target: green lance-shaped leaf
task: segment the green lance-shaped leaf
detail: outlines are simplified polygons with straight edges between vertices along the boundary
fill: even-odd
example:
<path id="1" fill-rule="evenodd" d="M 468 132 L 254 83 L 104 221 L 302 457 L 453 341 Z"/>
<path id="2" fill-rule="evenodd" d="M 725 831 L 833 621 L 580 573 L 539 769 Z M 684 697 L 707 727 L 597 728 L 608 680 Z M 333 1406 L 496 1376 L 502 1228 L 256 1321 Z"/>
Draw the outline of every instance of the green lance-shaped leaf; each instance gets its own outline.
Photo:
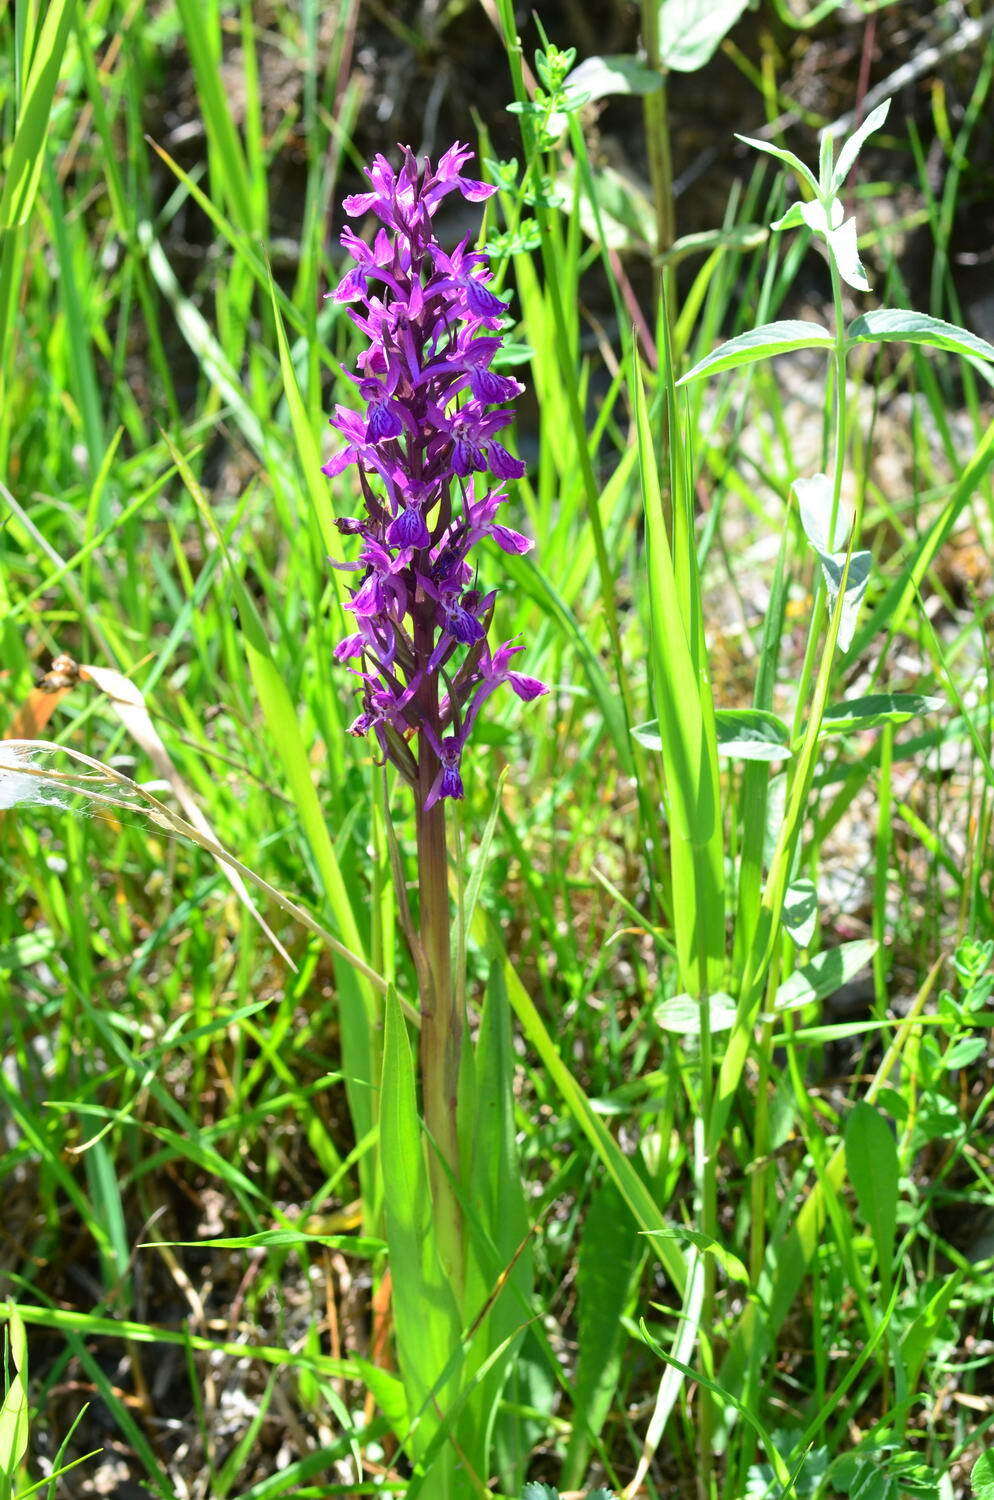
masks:
<path id="1" fill-rule="evenodd" d="M 822 733 L 853 733 L 893 725 L 901 725 L 918 716 L 937 712 L 946 707 L 945 701 L 938 697 L 911 693 L 874 694 L 837 704 L 827 709 L 822 724 Z"/>
<path id="2" fill-rule="evenodd" d="M 27 1367 L 27 1349 L 24 1325 L 15 1307 L 11 1306 L 7 1323 L 10 1357 L 14 1373 L 0 1409 L 0 1494 L 5 1489 L 10 1492 L 27 1449 L 29 1433 L 29 1411 L 26 1385 Z"/>
<path id="3" fill-rule="evenodd" d="M 820 191 L 818 182 L 814 175 L 802 160 L 788 150 L 766 141 L 736 133 L 736 138 L 749 146 L 773 157 L 789 167 L 810 189 L 813 194 L 818 196 Z M 789 227 L 782 221 L 777 225 L 771 227 Z"/>
<path id="4" fill-rule="evenodd" d="M 432 1205 L 416 1098 L 414 1064 L 403 1014 L 392 990 L 386 999 L 379 1134 L 386 1226 L 399 1366 L 412 1416 L 422 1414 L 415 1438 L 415 1457 L 424 1451 L 439 1423 L 435 1403 L 444 1408 L 447 1392 L 430 1394 L 458 1345 L 461 1331 L 455 1297 L 440 1265 L 432 1223 Z"/>
<path id="5" fill-rule="evenodd" d="M 760 360 L 804 348 L 823 348 L 827 350 L 835 346 L 832 334 L 820 325 L 801 320 L 783 320 L 760 326 L 727 341 L 698 363 L 677 382 L 678 387 L 708 374 L 715 374 L 725 370 L 741 367 Z"/>
<path id="6" fill-rule="evenodd" d="M 613 1182 L 603 1181 L 591 1200 L 580 1241 L 577 1271 L 579 1351 L 572 1387 L 573 1425 L 560 1483 L 567 1489 L 575 1489 L 581 1484 L 594 1438 L 599 1434 L 613 1401 L 621 1368 L 622 1318 L 628 1307 L 639 1244 L 635 1224 Z"/>
<path id="7" fill-rule="evenodd" d="M 835 194 L 842 188 L 852 167 L 855 163 L 863 144 L 870 134 L 881 127 L 886 119 L 891 103 L 889 98 L 874 109 L 843 145 L 831 175 L 830 191 Z"/>
<path id="8" fill-rule="evenodd" d="M 863 1100 L 855 1105 L 846 1122 L 845 1145 L 848 1174 L 855 1190 L 860 1211 L 870 1230 L 876 1250 L 884 1300 L 889 1297 L 896 1229 L 900 1171 L 895 1138 L 892 1129 L 879 1111 Z"/>
<path id="9" fill-rule="evenodd" d="M 7 161 L 0 206 L 0 230 L 10 229 L 27 222 L 37 192 L 46 151 L 46 143 L 52 112 L 52 103 L 64 55 L 73 9 L 68 0 L 51 0 L 40 12 L 44 16 L 27 71 L 27 77 L 19 106 L 12 147 Z"/>
<path id="10" fill-rule="evenodd" d="M 666 526 L 640 368 L 635 357 L 632 385 L 646 526 L 653 689 L 660 730 L 673 876 L 673 919 L 682 983 L 695 993 L 719 986 L 724 956 L 723 837 L 713 704 L 702 656 L 699 621 L 695 616 L 695 559 L 676 555 L 683 586 L 679 583 Z M 675 399 L 670 389 L 671 479 L 675 531 L 690 537 L 680 510 L 688 505 Z"/>
<path id="11" fill-rule="evenodd" d="M 895 309 L 881 309 L 866 313 L 852 322 L 847 331 L 848 347 L 867 342 L 907 342 L 951 352 L 972 360 L 982 360 L 986 366 L 994 364 L 994 345 L 963 328 L 918 312 Z M 988 381 L 994 383 L 994 370 L 984 369 Z"/>
<path id="12" fill-rule="evenodd" d="M 850 980 L 872 961 L 877 945 L 874 940 L 857 940 L 824 951 L 796 970 L 778 988 L 774 1002 L 774 1012 L 797 1009 L 832 994 Z"/>

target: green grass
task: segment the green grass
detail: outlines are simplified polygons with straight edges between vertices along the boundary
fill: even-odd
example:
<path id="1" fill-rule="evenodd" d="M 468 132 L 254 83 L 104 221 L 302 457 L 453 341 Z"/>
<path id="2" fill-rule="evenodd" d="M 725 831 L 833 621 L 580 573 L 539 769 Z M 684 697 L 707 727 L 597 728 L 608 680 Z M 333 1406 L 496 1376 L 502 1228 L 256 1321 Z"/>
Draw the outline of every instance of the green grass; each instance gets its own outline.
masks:
<path id="1" fill-rule="evenodd" d="M 112 1459 L 147 1493 L 248 1499 L 357 1493 L 432 1494 L 423 1470 L 488 1402 L 501 1408 L 492 1493 L 519 1496 L 524 1480 L 623 1492 L 649 1439 L 644 1495 L 960 1497 L 991 1422 L 993 854 L 991 571 L 994 530 L 990 367 L 908 342 L 862 345 L 849 355 L 847 480 L 873 570 L 850 650 L 824 651 L 838 623 L 791 496 L 794 480 L 831 467 L 837 422 L 820 352 L 673 383 L 724 341 L 793 316 L 832 322 L 832 290 L 807 235 L 766 233 L 794 197 L 772 162 L 746 168 L 716 242 L 679 247 L 674 304 L 646 302 L 635 333 L 619 269 L 645 286 L 636 258 L 615 259 L 583 231 L 618 206 L 581 118 L 545 153 L 532 117 L 485 224 L 531 401 L 517 433 L 530 467 L 513 500 L 537 548 L 525 558 L 482 555 L 481 576 L 500 591 L 494 637 L 520 636 L 552 694 L 529 707 L 495 699 L 474 741 L 457 828 L 471 884 L 464 942 L 481 1093 L 500 1120 L 475 1157 L 478 1325 L 439 1314 L 423 1385 L 466 1405 L 440 1417 L 428 1398 L 414 1433 L 390 1346 L 373 1350 L 372 1287 L 382 1288 L 384 1174 L 408 1184 L 414 1236 L 426 1200 L 409 1054 L 418 982 L 401 933 L 399 888 L 416 882 L 411 796 L 349 734 L 350 680 L 331 658 L 343 624 L 338 517 L 355 511 L 347 477 L 324 480 L 325 424 L 355 354 L 352 325 L 323 293 L 341 274 L 330 218 L 375 125 L 351 46 L 350 7 L 81 2 L 0 13 L 5 168 L 0 210 L 0 723 L 7 729 L 56 653 L 132 678 L 173 764 L 293 962 L 277 953 L 217 858 L 118 781 L 113 800 L 0 812 L 0 1097 L 4 1302 L 12 1354 L 0 1427 L 0 1495 L 67 1495 Z M 956 214 L 991 97 L 992 47 L 915 122 L 893 110 L 851 193 L 875 293 L 845 296 L 847 321 L 872 307 L 912 307 L 898 211 L 936 245 L 922 313 L 963 325 L 954 272 Z M 105 692 L 82 680 L 59 703 L 42 736 L 141 783 L 160 775 Z M 780 717 L 795 755 L 774 764 L 718 754 L 723 710 L 753 708 Z M 897 691 L 931 696 L 943 707 L 881 728 L 816 723 L 812 709 Z M 782 908 L 799 880 L 815 889 L 814 926 L 803 932 Z M 440 36 L 458 50 L 457 25 L 500 56 L 492 23 L 474 11 Z M 767 68 L 744 132 L 787 98 Z M 160 101 L 181 80 L 190 130 L 170 133 Z M 393 1288 L 402 1341 L 418 1320 L 418 1286 Z M 399 1089 L 389 1117 L 376 1112 L 383 1051 Z M 277 58 L 295 79 L 288 112 L 269 95 Z M 936 193 L 926 126 L 950 164 Z M 527 97 L 512 53 L 500 99 Z M 542 173 L 565 187 L 559 202 L 532 201 Z M 497 121 L 480 120 L 480 155 L 493 160 Z M 503 1389 L 487 1356 L 514 1349 Z M 915 184 L 915 209 L 893 199 L 891 182 Z"/>

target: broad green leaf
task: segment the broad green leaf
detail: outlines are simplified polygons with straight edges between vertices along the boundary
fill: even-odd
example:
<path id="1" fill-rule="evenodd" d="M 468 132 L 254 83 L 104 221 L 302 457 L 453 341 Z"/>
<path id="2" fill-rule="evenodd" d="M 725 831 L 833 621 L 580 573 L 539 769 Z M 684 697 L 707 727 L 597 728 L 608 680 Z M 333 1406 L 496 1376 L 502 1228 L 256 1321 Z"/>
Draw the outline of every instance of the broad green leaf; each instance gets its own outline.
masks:
<path id="1" fill-rule="evenodd" d="M 720 710 L 715 712 L 718 754 L 730 758 L 755 761 L 776 761 L 790 757 L 790 733 L 786 724 L 773 712 L 758 709 Z"/>
<path id="2" fill-rule="evenodd" d="M 790 935 L 800 948 L 807 948 L 810 944 L 815 928 L 817 916 L 817 897 L 815 887 L 810 879 L 801 879 L 792 883 L 787 889 L 783 909 L 783 924 Z"/>
<path id="3" fill-rule="evenodd" d="M 718 754 L 730 758 L 760 761 L 773 761 L 789 757 L 789 729 L 780 717 L 768 711 L 751 709 L 741 710 L 718 710 L 715 715 Z M 648 750 L 661 751 L 663 747 L 658 718 L 632 728 L 631 735 Z"/>
<path id="4" fill-rule="evenodd" d="M 831 188 L 832 192 L 838 192 L 844 184 L 863 144 L 870 134 L 881 127 L 885 121 L 892 101 L 888 99 L 874 109 L 843 145 L 832 173 Z"/>
<path id="5" fill-rule="evenodd" d="M 707 374 L 714 374 L 803 348 L 831 348 L 834 343 L 832 334 L 820 325 L 800 320 L 786 320 L 767 324 L 748 331 L 724 343 L 698 363 L 677 382 L 678 387 Z"/>
<path id="6" fill-rule="evenodd" d="M 792 152 L 769 142 L 737 133 L 735 138 L 763 153 L 772 156 L 786 165 L 802 180 L 809 186 L 816 198 L 820 192 L 819 185 L 814 175 L 806 165 Z"/>
<path id="7" fill-rule="evenodd" d="M 635 727 L 630 731 L 633 737 L 646 748 L 658 752 L 662 750 L 662 740 L 659 729 L 659 719 L 654 719 Z"/>
<path id="8" fill-rule="evenodd" d="M 824 998 L 833 993 L 870 963 L 878 945 L 873 940 L 856 940 L 822 952 L 798 969 L 778 987 L 774 1003 L 774 1012 L 796 1009 Z"/>
<path id="9" fill-rule="evenodd" d="M 839 274 L 845 283 L 858 291 L 867 292 L 871 289 L 865 270 L 859 258 L 856 223 L 855 218 L 849 218 L 827 232 L 824 237 L 835 262 Z"/>
<path id="10" fill-rule="evenodd" d="M 994 1500 L 994 1453 L 986 1452 L 980 1456 L 974 1465 L 970 1475 L 970 1480 L 976 1500 Z"/>
<path id="11" fill-rule="evenodd" d="M 872 554 L 866 550 L 851 553 L 846 573 L 846 554 L 842 552 L 833 555 L 825 554 L 821 556 L 821 566 L 831 606 L 833 610 L 845 575 L 845 589 L 838 635 L 838 646 L 841 651 L 848 652 L 854 636 L 860 607 L 868 586 L 872 564 Z"/>
<path id="12" fill-rule="evenodd" d="M 565 1489 L 577 1489 L 582 1482 L 593 1441 L 600 1432 L 614 1399 L 621 1367 L 622 1318 L 628 1307 L 639 1243 L 634 1222 L 613 1182 L 603 1180 L 591 1200 L 582 1229 L 577 1263 L 578 1325 L 578 1357 L 571 1390 L 573 1408 L 571 1433 L 560 1482 Z"/>
<path id="13" fill-rule="evenodd" d="M 647 66 L 633 55 L 598 55 L 587 58 L 566 77 L 564 88 L 569 94 L 582 94 L 587 101 L 594 101 L 612 95 L 644 95 L 659 89 L 662 83 L 661 74 Z"/>
<path id="14" fill-rule="evenodd" d="M 663 1030 L 684 1035 L 699 1035 L 701 1028 L 700 1002 L 697 997 L 687 994 L 680 994 L 661 1002 L 654 1007 L 653 1015 L 657 1025 Z M 707 997 L 709 1025 L 712 1034 L 728 1030 L 735 1020 L 736 1008 L 734 999 L 725 992 L 714 992 Z"/>
<path id="15" fill-rule="evenodd" d="M 665 1237 L 692 1244 L 700 1253 L 713 1256 L 731 1278 L 748 1284 L 750 1279 L 747 1270 L 741 1260 L 715 1240 L 704 1233 L 684 1226 L 672 1225 L 663 1230 L 647 1232 L 654 1237 Z"/>
<path id="16" fill-rule="evenodd" d="M 748 0 L 660 0 L 658 16 L 660 59 L 664 66 L 675 71 L 692 72 L 701 68 L 710 60 L 718 46 L 745 10 Z"/>
<path id="17" fill-rule="evenodd" d="M 888 724 L 900 725 L 919 715 L 937 712 L 946 707 L 945 701 L 938 697 L 909 693 L 871 695 L 834 705 L 827 709 L 822 724 L 822 733 L 852 733 L 880 727 Z"/>
<path id="18" fill-rule="evenodd" d="M 865 314 L 853 321 L 847 331 L 847 340 L 850 347 L 866 342 L 908 342 L 951 352 L 966 357 L 974 357 L 994 365 L 994 345 L 963 328 L 921 313 L 896 309 L 880 309 Z"/>
<path id="19" fill-rule="evenodd" d="M 844 496 L 840 496 L 836 509 L 834 527 L 832 521 L 834 494 L 832 482 L 825 474 L 819 473 L 807 478 L 796 478 L 792 486 L 798 502 L 799 517 L 806 537 L 819 557 L 836 552 L 845 547 L 855 519 L 855 508 Z"/>
<path id="20" fill-rule="evenodd" d="M 895 1136 L 884 1116 L 868 1102 L 858 1101 L 846 1120 L 844 1136 L 848 1175 L 854 1187 L 860 1211 L 870 1230 L 875 1245 L 884 1298 L 889 1295 L 896 1230 L 900 1172 Z"/>

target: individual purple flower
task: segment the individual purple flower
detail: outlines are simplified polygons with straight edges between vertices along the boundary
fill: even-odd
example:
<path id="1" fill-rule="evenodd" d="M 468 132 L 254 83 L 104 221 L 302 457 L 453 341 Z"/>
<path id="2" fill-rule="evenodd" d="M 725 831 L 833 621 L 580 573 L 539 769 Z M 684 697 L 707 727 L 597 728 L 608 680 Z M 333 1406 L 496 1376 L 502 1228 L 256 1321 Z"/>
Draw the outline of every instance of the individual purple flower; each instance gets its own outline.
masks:
<path id="1" fill-rule="evenodd" d="M 473 204 L 489 198 L 496 189 L 461 173 L 472 153 L 457 142 L 434 166 L 403 147 L 399 170 L 378 155 L 367 172 L 371 190 L 343 200 L 350 217 L 373 213 L 382 223 L 369 244 L 347 227 L 340 241 L 355 263 L 331 294 L 367 340 L 353 378 L 365 411 L 338 406 L 330 422 L 346 443 L 323 467 L 329 477 L 355 467 L 365 504 L 364 515 L 338 520 L 339 531 L 362 538 L 358 561 L 340 565 L 362 571 L 347 605 L 356 627 L 333 652 L 340 663 L 360 659 L 353 672 L 362 689 L 361 711 L 349 730 L 356 735 L 374 732 L 382 752 L 416 788 L 425 813 L 443 799 L 462 798 L 461 756 L 484 701 L 504 682 L 525 702 L 548 691 L 540 680 L 511 670 L 510 662 L 524 647 L 507 642 L 492 652 L 486 638 L 496 596 L 476 589 L 468 552 L 485 536 L 510 555 L 529 551 L 531 540 L 495 519 L 507 496 L 498 483 L 522 477 L 526 466 L 495 438 L 514 418 L 508 403 L 523 391 L 521 383 L 490 368 L 501 347 L 505 304 L 491 288 L 487 257 L 463 241 L 448 253 L 434 236 L 433 217 L 443 199 L 454 191 Z"/>

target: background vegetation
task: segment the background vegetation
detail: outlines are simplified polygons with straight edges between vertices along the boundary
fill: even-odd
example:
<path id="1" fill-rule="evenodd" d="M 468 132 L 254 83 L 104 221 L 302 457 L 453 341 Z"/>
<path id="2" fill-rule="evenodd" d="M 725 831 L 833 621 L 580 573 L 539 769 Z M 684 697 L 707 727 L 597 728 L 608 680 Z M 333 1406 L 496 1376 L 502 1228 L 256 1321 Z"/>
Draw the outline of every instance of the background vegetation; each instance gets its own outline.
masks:
<path id="1" fill-rule="evenodd" d="M 327 419 L 354 351 L 352 326 L 323 294 L 341 275 L 339 203 L 372 151 L 471 140 L 503 188 L 484 230 L 510 304 L 523 398 L 516 441 L 530 468 L 514 499 L 535 553 L 480 563 L 499 596 L 495 633 L 528 642 L 528 668 L 554 686 L 537 706 L 496 701 L 471 754 L 458 834 L 491 927 L 468 934 L 469 1003 L 477 1016 L 498 940 L 516 1053 L 514 1116 L 535 1278 L 504 1416 L 514 1419 L 523 1480 L 693 1496 L 704 1387 L 664 1358 L 680 1340 L 679 1299 L 617 1173 L 619 1158 L 685 1247 L 696 1225 L 695 1132 L 703 1115 L 700 1016 L 678 999 L 658 750 L 651 729 L 660 701 L 649 643 L 661 600 L 647 558 L 631 347 L 656 390 L 658 249 L 666 249 L 675 368 L 687 369 L 722 340 L 774 319 L 831 317 L 830 273 L 811 237 L 768 234 L 791 200 L 778 164 L 734 141 L 735 130 L 818 158 L 817 131 L 892 93 L 895 103 L 847 186 L 874 297 L 846 293 L 847 317 L 878 304 L 913 307 L 994 338 L 991 19 L 982 5 L 766 3 L 743 13 L 713 56 L 668 76 L 666 98 L 592 88 L 542 161 L 546 192 L 529 202 L 505 6 L 55 0 L 0 8 L 5 174 L 0 213 L 0 724 L 9 736 L 43 735 L 161 787 L 178 778 L 224 848 L 311 915 L 313 930 L 254 888 L 278 948 L 217 861 L 131 808 L 26 806 L 1 813 L 0 998 L 4 1296 L 17 1305 L 0 1442 L 9 1493 L 255 1499 L 403 1491 L 409 1471 L 367 1363 L 391 1368 L 389 1302 L 379 1241 L 360 1211 L 373 1145 L 368 1103 L 341 1070 L 342 973 L 327 932 L 412 996 L 415 981 L 398 929 L 384 808 L 391 804 L 405 880 L 415 878 L 409 802 L 343 730 L 352 715 L 348 677 L 332 660 L 334 518 L 355 505 L 319 473 Z M 796 878 L 812 888 L 776 941 L 788 999 L 765 1010 L 714 1161 L 715 1277 L 702 1357 L 714 1380 L 715 1482 L 723 1495 L 962 1496 L 993 1419 L 992 953 L 992 450 L 990 367 L 907 345 L 868 346 L 854 361 L 847 490 L 860 504 L 873 573 L 853 647 L 832 666 L 830 703 L 906 690 L 940 706 L 873 725 L 839 719 L 820 743 Z M 800 353 L 689 385 L 686 426 L 710 679 L 720 709 L 763 707 L 794 723 L 819 573 L 790 498 L 793 480 L 820 467 L 831 426 L 820 355 Z M 721 759 L 729 888 L 753 890 L 779 828 L 777 762 Z M 585 57 L 637 53 L 640 19 L 631 6 L 564 4 L 541 8 L 545 36 Z M 671 170 L 646 151 L 646 120 L 669 123 Z M 523 8 L 518 17 L 529 89 L 542 36 Z M 17 1412 L 20 1362 L 30 1401 L 30 1434 Z M 770 812 L 749 823 L 760 775 Z M 477 230 L 453 214 L 442 238 Z"/>

